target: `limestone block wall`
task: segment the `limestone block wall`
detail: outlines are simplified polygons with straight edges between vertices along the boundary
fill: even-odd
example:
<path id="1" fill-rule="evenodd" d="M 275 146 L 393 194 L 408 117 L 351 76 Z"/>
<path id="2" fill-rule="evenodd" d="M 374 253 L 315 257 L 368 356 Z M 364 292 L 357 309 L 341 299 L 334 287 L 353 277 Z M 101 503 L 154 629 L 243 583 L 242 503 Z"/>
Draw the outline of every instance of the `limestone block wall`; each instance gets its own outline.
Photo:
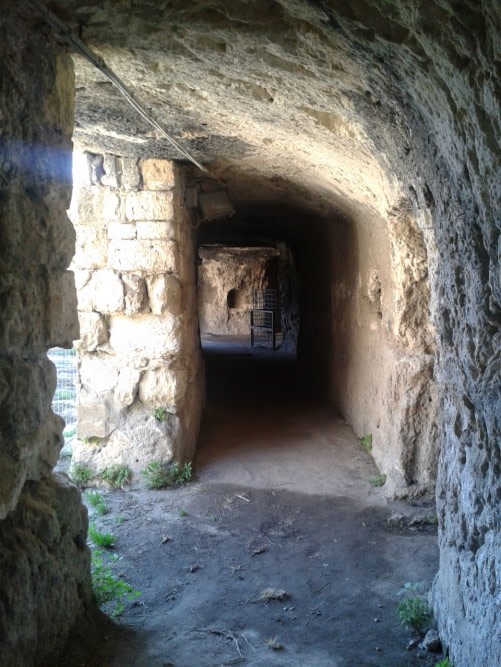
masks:
<path id="1" fill-rule="evenodd" d="M 57 656 L 75 622 L 84 622 L 93 606 L 90 579 L 90 557 L 86 543 L 87 515 L 78 490 L 65 477 L 51 474 L 62 445 L 63 421 L 51 411 L 51 401 L 56 385 L 56 372 L 46 353 L 51 346 L 68 346 L 79 335 L 73 274 L 67 270 L 74 250 L 74 230 L 65 213 L 71 195 L 71 135 L 73 123 L 74 80 L 71 59 L 18 3 L 3 4 L 0 30 L 0 342 L 0 664 L 19 667 L 57 663 Z"/>
<path id="2" fill-rule="evenodd" d="M 189 461 L 193 456 L 203 404 L 204 381 L 199 342 L 193 240 L 183 204 L 185 179 L 182 170 L 172 162 L 152 159 L 141 160 L 110 155 L 86 154 L 83 159 L 84 178 L 74 193 L 70 214 L 76 230 L 76 251 L 73 263 L 78 295 L 78 307 L 81 333 L 77 348 L 79 354 L 78 441 L 73 451 L 74 462 L 89 466 L 97 475 L 112 464 L 127 465 L 139 481 L 139 471 L 150 461 Z"/>

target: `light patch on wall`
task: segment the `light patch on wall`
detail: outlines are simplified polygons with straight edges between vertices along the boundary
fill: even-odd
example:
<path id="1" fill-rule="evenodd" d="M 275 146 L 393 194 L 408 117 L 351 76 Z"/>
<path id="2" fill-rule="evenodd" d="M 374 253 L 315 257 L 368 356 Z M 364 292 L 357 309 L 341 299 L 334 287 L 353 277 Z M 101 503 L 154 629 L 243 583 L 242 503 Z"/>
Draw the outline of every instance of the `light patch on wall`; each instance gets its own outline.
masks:
<path id="1" fill-rule="evenodd" d="M 73 154 L 73 169 L 72 167 L 73 183 L 75 185 L 83 185 L 89 183 L 89 165 L 88 161 L 87 154 L 79 151 L 74 151 Z"/>

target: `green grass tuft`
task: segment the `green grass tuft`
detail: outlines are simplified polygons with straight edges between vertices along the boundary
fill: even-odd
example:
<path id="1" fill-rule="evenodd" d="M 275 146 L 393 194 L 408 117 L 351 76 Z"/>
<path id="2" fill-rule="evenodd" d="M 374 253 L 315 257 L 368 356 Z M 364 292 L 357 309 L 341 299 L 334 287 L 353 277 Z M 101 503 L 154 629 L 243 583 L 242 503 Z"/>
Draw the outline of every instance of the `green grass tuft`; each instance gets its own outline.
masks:
<path id="1" fill-rule="evenodd" d="M 374 487 L 383 487 L 386 482 L 386 475 L 382 473 L 379 473 L 374 477 L 369 480 L 370 485 Z"/>
<path id="2" fill-rule="evenodd" d="M 125 600 L 131 601 L 140 595 L 132 586 L 115 575 L 112 570 L 113 563 L 117 560 L 116 556 L 105 556 L 102 551 L 96 550 L 91 555 L 91 568 L 93 592 L 97 603 L 104 612 L 108 612 L 111 617 L 115 618 L 121 614 L 125 608 Z"/>
<path id="3" fill-rule="evenodd" d="M 95 545 L 105 548 L 113 548 L 116 541 L 116 537 L 111 533 L 107 533 L 99 531 L 94 524 L 90 524 L 88 533 L 90 538 Z"/>
<path id="4" fill-rule="evenodd" d="M 166 411 L 167 410 L 163 407 L 159 407 L 155 408 L 153 413 L 155 418 L 160 422 L 161 422 L 165 421 Z"/>
<path id="5" fill-rule="evenodd" d="M 132 474 L 130 470 L 126 465 L 118 464 L 114 464 L 104 469 L 100 474 L 101 479 L 107 482 L 114 488 L 120 488 L 131 478 Z"/>
<path id="6" fill-rule="evenodd" d="M 159 461 L 152 461 L 140 472 L 143 477 L 147 488 L 151 490 L 159 490 L 175 484 L 183 484 L 192 480 L 192 463 L 186 463 L 181 466 L 178 463 L 166 465 Z"/>
<path id="7" fill-rule="evenodd" d="M 88 491 L 86 494 L 86 498 L 89 505 L 95 509 L 96 513 L 102 516 L 108 513 L 108 507 L 104 498 L 102 494 L 98 491 Z"/>
<path id="8" fill-rule="evenodd" d="M 370 453 L 372 449 L 372 435 L 368 434 L 360 438 L 360 444 L 362 448 L 362 449 L 368 453 Z"/>
<path id="9" fill-rule="evenodd" d="M 83 464 L 76 464 L 71 467 L 70 472 L 70 476 L 73 481 L 80 485 L 84 485 L 92 479 L 94 475 L 93 471 L 87 466 Z"/>

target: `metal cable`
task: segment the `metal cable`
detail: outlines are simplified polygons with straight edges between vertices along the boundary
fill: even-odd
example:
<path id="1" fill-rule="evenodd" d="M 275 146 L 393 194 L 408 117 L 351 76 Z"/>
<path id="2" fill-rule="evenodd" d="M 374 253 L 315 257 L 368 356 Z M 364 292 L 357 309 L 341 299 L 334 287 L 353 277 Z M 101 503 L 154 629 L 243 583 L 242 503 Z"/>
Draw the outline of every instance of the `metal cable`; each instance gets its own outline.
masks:
<path id="1" fill-rule="evenodd" d="M 183 155 L 202 171 L 206 173 L 210 173 L 208 169 L 199 162 L 179 143 L 164 130 L 160 125 L 134 98 L 132 94 L 116 74 L 106 65 L 105 61 L 92 51 L 81 39 L 74 35 L 64 23 L 39 0 L 23 0 L 23 2 L 39 13 L 49 25 L 67 41 L 72 47 L 101 72 L 113 83 L 133 108 Z"/>

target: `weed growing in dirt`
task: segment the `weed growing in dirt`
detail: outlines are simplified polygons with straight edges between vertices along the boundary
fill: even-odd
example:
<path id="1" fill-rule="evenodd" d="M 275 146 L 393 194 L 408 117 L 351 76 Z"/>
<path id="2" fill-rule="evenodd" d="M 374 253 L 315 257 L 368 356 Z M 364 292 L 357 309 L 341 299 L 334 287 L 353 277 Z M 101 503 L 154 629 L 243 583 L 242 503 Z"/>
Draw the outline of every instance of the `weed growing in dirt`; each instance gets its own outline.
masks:
<path id="1" fill-rule="evenodd" d="M 115 544 L 116 538 L 112 533 L 107 533 L 99 531 L 94 524 L 90 524 L 88 533 L 90 538 L 95 545 L 105 548 L 113 548 Z"/>
<path id="2" fill-rule="evenodd" d="M 175 483 L 178 484 L 188 483 L 192 478 L 192 466 L 191 462 L 189 462 L 180 467 L 179 468 L 179 464 L 173 464 L 171 467 Z"/>
<path id="3" fill-rule="evenodd" d="M 114 618 L 120 615 L 125 609 L 125 600 L 132 600 L 140 595 L 132 586 L 115 575 L 112 571 L 112 564 L 117 560 L 117 556 L 105 556 L 103 551 L 97 550 L 91 554 L 91 564 L 92 584 L 95 598 L 97 603 L 103 611 L 107 612 Z"/>
<path id="4" fill-rule="evenodd" d="M 369 480 L 370 485 L 374 487 L 383 487 L 386 481 L 386 475 L 382 473 L 379 473 L 374 477 Z"/>
<path id="5" fill-rule="evenodd" d="M 187 516 L 187 512 L 183 509 L 181 507 L 178 511 L 179 517 L 182 518 L 186 517 Z"/>
<path id="6" fill-rule="evenodd" d="M 101 515 L 105 515 L 108 511 L 108 507 L 104 498 L 102 494 L 98 491 L 88 491 L 86 494 L 86 499 L 90 506 L 94 508 L 97 514 Z"/>
<path id="7" fill-rule="evenodd" d="M 154 417 L 160 422 L 166 421 L 165 420 L 166 411 L 164 407 L 158 407 L 154 409 Z"/>
<path id="8" fill-rule="evenodd" d="M 132 474 L 130 470 L 127 466 L 119 464 L 115 464 L 106 468 L 102 471 L 100 475 L 101 479 L 107 482 L 114 488 L 120 488 L 130 479 Z"/>
<path id="9" fill-rule="evenodd" d="M 79 485 L 84 485 L 91 480 L 94 475 L 92 470 L 87 466 L 83 464 L 76 464 L 70 468 L 70 476 L 74 482 L 75 482 Z"/>
<path id="10" fill-rule="evenodd" d="M 421 636 L 424 630 L 430 623 L 432 619 L 431 611 L 424 596 L 418 593 L 418 584 L 407 582 L 397 594 L 404 597 L 397 607 L 397 611 L 401 624 L 416 631 Z"/>
<path id="11" fill-rule="evenodd" d="M 263 643 L 269 647 L 270 649 L 278 651 L 278 650 L 282 650 L 284 648 L 282 644 L 277 640 L 277 637 L 273 638 L 271 638 L 265 639 Z"/>
<path id="12" fill-rule="evenodd" d="M 372 449 L 372 435 L 368 434 L 360 438 L 360 444 L 363 450 L 367 452 L 368 453 L 370 453 Z"/>
<path id="13" fill-rule="evenodd" d="M 125 521 L 125 517 L 122 515 L 116 515 L 115 518 L 115 522 L 119 525 L 120 525 Z"/>
<path id="14" fill-rule="evenodd" d="M 453 667 L 451 662 L 450 664 L 450 662 L 448 657 L 444 658 L 444 659 L 437 663 L 435 663 L 434 667 Z"/>
<path id="15" fill-rule="evenodd" d="M 148 490 L 158 490 L 164 488 L 172 483 L 172 476 L 168 468 L 159 461 L 151 461 L 141 472 Z"/>
<path id="16" fill-rule="evenodd" d="M 438 517 L 435 513 L 430 513 L 425 516 L 426 523 L 429 525 L 438 525 Z"/>
<path id="17" fill-rule="evenodd" d="M 192 477 L 191 463 L 187 463 L 180 467 L 177 463 L 166 466 L 159 461 L 152 461 L 140 472 L 143 477 L 147 488 L 151 490 L 158 490 L 174 484 L 181 484 L 189 482 Z"/>

